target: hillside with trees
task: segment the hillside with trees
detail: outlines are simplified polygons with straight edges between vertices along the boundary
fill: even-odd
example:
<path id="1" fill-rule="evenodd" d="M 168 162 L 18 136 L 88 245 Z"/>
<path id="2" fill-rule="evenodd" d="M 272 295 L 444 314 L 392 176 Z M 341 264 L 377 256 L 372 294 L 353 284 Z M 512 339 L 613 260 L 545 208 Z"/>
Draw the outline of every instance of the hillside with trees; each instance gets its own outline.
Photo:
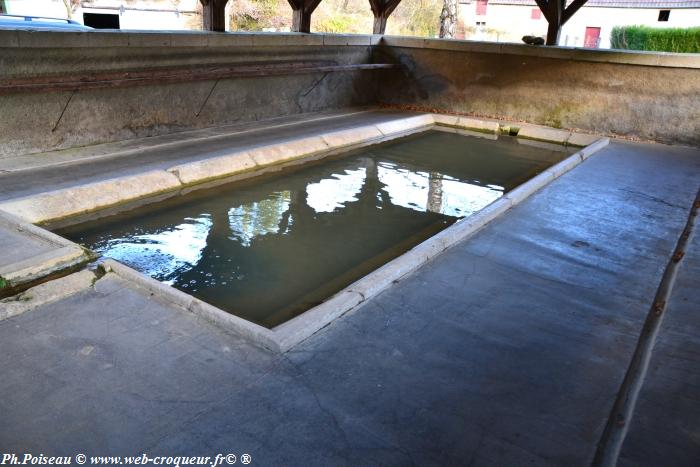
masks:
<path id="1" fill-rule="evenodd" d="M 315 11 L 312 17 L 312 32 L 368 34 L 372 32 L 373 18 L 368 0 L 323 0 Z M 231 31 L 289 31 L 291 27 L 291 11 L 287 0 L 230 0 Z M 403 0 L 387 21 L 387 34 L 429 37 L 437 37 L 440 31 L 440 19 L 443 8 L 443 0 Z"/>

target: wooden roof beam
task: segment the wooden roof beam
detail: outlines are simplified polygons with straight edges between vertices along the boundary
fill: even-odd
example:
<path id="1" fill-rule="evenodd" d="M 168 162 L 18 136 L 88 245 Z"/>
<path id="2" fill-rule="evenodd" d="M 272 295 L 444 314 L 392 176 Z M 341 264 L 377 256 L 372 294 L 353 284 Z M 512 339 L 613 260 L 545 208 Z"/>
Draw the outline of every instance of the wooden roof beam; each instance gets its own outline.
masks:
<path id="1" fill-rule="evenodd" d="M 570 5 L 566 8 L 566 0 L 535 0 L 538 6 L 543 13 L 549 24 L 546 42 L 546 45 L 557 45 L 561 28 L 588 0 L 573 0 Z"/>
<path id="2" fill-rule="evenodd" d="M 562 17 L 562 25 L 566 23 L 588 0 L 574 0 L 564 11 Z"/>
<path id="3" fill-rule="evenodd" d="M 374 16 L 374 21 L 373 34 L 384 34 L 388 18 L 399 4 L 402 0 L 369 0 L 370 5 Z"/>
<path id="4" fill-rule="evenodd" d="M 310 33 L 311 15 L 318 6 L 321 0 L 287 0 L 292 8 L 293 12 L 292 31 L 306 33 Z"/>
<path id="5" fill-rule="evenodd" d="M 203 30 L 223 32 L 226 25 L 225 10 L 228 0 L 199 0 L 203 7 L 203 14 L 202 18 L 203 22 Z"/>

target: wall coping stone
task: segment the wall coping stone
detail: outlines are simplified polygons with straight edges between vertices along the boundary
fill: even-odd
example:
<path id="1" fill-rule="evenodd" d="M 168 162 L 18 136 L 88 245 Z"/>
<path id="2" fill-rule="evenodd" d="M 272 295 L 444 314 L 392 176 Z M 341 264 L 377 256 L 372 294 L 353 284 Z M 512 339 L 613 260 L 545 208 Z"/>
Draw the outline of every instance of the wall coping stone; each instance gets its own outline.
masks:
<path id="1" fill-rule="evenodd" d="M 590 49 L 558 46 L 546 47 L 512 43 L 503 43 L 457 40 L 429 39 L 414 37 L 385 36 L 379 41 L 379 46 L 398 48 L 418 48 L 470 53 L 488 53 L 580 61 L 676 68 L 700 68 L 700 54 L 636 51 L 601 49 Z"/>
<path id="2" fill-rule="evenodd" d="M 245 32 L 225 33 L 194 31 L 135 31 L 131 30 L 111 31 L 35 31 L 0 29 L 0 48 L 12 47 L 39 48 L 74 47 L 232 47 L 297 46 L 368 46 L 378 44 L 381 36 L 375 35 L 343 34 L 266 33 L 249 33 Z"/>
<path id="3" fill-rule="evenodd" d="M 243 47 L 316 46 L 372 46 L 377 45 L 387 47 L 414 48 L 460 52 L 501 54 L 592 62 L 610 63 L 677 68 L 700 68 L 700 54 L 687 54 L 658 52 L 576 48 L 572 47 L 543 47 L 512 43 L 501 43 L 459 40 L 431 39 L 412 37 L 353 34 L 256 33 L 239 32 L 222 33 L 195 31 L 139 31 L 127 30 L 106 32 L 102 31 L 32 31 L 0 29 L 0 48 L 45 48 L 66 47 L 70 48 L 93 47 Z"/>

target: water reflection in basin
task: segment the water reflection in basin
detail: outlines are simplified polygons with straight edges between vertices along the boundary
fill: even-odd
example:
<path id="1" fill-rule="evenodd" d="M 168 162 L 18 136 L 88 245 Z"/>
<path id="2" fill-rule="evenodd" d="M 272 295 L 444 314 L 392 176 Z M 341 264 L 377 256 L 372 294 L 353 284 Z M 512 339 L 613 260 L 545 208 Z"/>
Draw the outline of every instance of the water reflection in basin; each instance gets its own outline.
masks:
<path id="1" fill-rule="evenodd" d="M 203 190 L 110 217 L 63 229 L 58 233 L 239 316 L 267 326 L 277 325 L 314 305 L 462 217 L 475 212 L 566 155 L 552 149 L 524 146 L 506 137 L 496 141 L 434 131 L 265 178 Z"/>

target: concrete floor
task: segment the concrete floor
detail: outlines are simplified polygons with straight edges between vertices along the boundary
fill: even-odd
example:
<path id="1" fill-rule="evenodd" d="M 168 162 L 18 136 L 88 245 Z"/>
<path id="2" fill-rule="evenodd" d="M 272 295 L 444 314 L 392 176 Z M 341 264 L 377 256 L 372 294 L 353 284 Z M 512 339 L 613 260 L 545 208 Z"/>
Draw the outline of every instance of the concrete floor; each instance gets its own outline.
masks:
<path id="1" fill-rule="evenodd" d="M 445 252 L 412 275 L 281 356 L 261 350 L 109 273 L 91 289 L 0 322 L 0 452 L 120 455 L 250 453 L 254 465 L 355 465 L 590 466 L 662 275 L 685 223 L 700 183 L 700 150 L 616 142 L 487 226 L 473 238 Z M 700 282 L 700 234 L 696 234 L 682 265 L 618 465 L 632 466 L 697 466 L 700 459 L 700 324 L 698 286 Z"/>
<path id="2" fill-rule="evenodd" d="M 644 465 L 700 465 L 700 235 L 696 230 L 679 273 L 653 355 L 634 418 L 629 429 L 619 465 L 629 467 Z"/>

